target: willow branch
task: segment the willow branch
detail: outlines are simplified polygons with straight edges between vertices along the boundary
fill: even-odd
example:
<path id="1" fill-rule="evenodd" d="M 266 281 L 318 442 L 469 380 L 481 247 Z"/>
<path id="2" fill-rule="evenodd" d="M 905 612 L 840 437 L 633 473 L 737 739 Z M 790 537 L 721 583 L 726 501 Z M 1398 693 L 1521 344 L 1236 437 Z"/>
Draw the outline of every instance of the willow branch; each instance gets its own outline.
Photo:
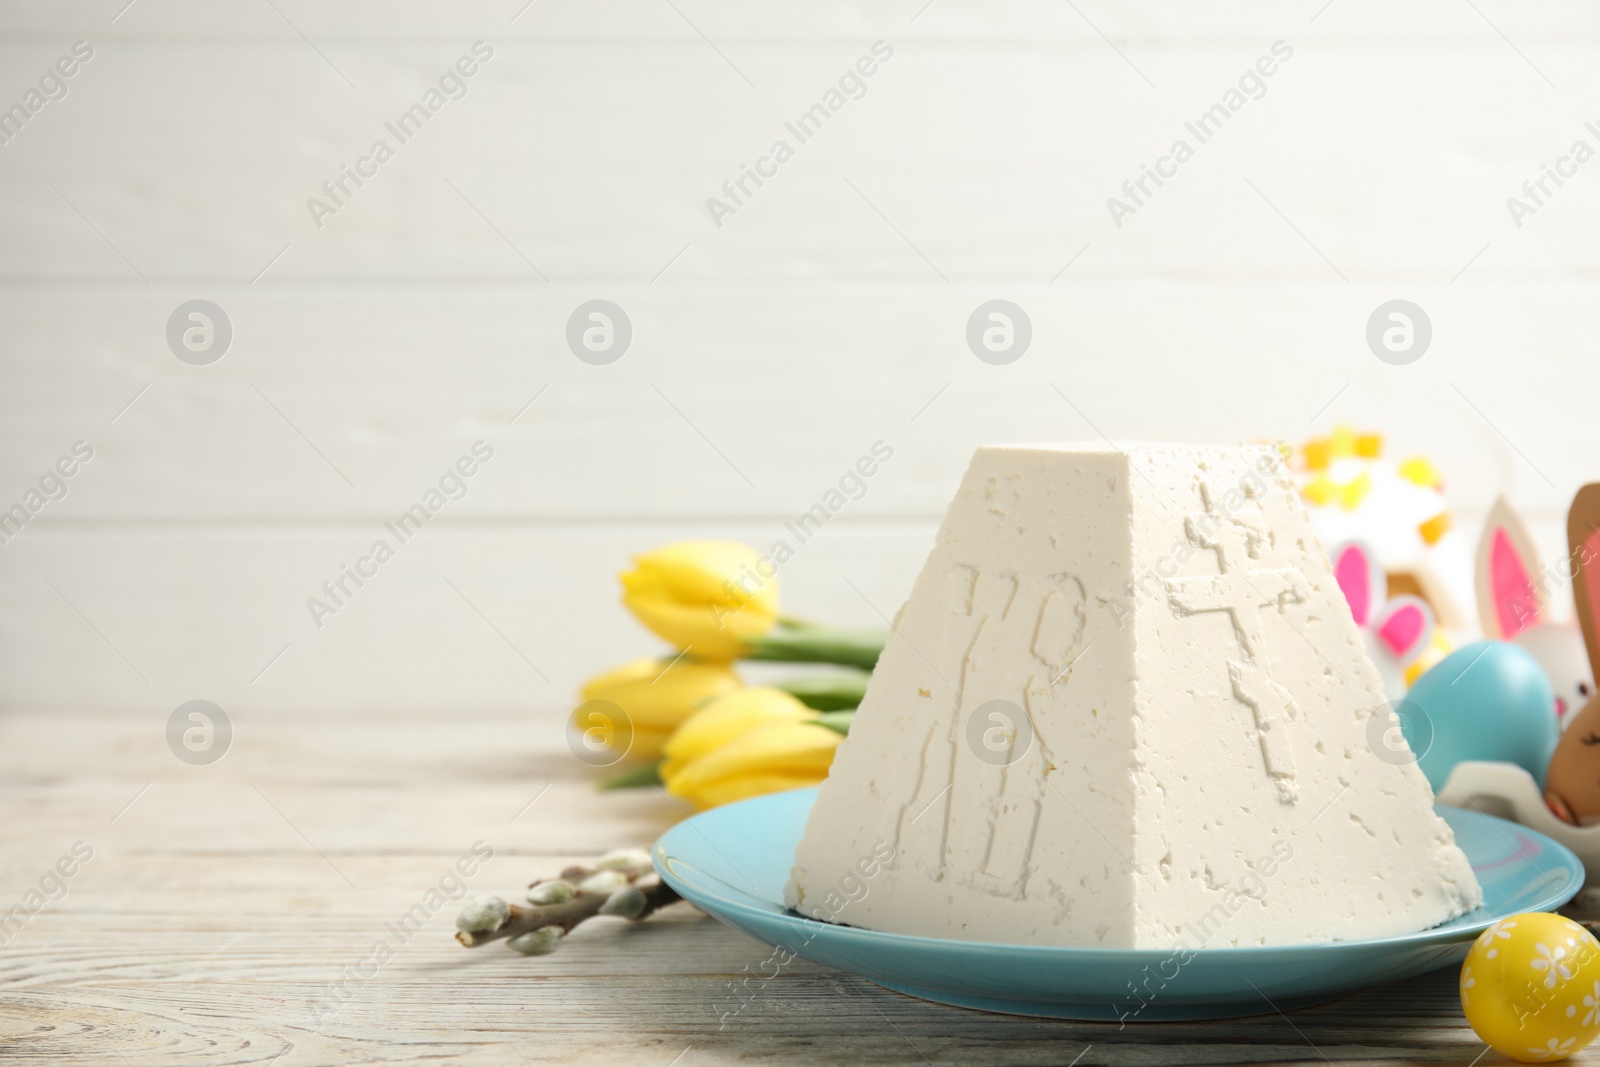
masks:
<path id="1" fill-rule="evenodd" d="M 511 948 L 531 955 L 552 952 L 562 938 L 580 923 L 601 914 L 639 921 L 681 898 L 671 887 L 660 881 L 643 850 L 622 850 L 605 856 L 595 868 L 573 866 L 563 870 L 559 878 L 538 880 L 530 884 L 528 894 L 530 905 L 512 905 L 492 896 L 472 903 L 460 915 L 456 940 L 465 947 L 477 947 L 497 940 L 512 940 Z M 542 936 L 526 937 L 542 931 Z"/>

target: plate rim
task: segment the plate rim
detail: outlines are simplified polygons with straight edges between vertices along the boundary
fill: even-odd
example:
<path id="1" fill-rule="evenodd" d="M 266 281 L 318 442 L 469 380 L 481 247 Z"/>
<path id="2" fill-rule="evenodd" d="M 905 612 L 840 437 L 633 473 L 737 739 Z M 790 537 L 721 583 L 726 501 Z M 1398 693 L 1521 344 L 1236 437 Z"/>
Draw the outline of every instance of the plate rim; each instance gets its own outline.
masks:
<path id="1" fill-rule="evenodd" d="M 1569 876 L 1565 888 L 1549 891 L 1532 906 L 1503 914 L 1490 914 L 1471 923 L 1431 927 L 1423 930 L 1377 938 L 1307 942 L 1283 945 L 1214 946 L 1188 950 L 1198 957 L 1287 956 L 1308 951 L 1357 953 L 1378 948 L 1453 944 L 1469 941 L 1509 915 L 1532 911 L 1554 911 L 1582 891 L 1587 872 L 1574 852 L 1556 840 L 1522 824 L 1480 812 L 1441 805 L 1465 820 L 1504 824 L 1536 839 L 1559 859 Z M 898 946 L 906 949 L 1018 954 L 1045 957 L 1076 957 L 1126 960 L 1144 955 L 1164 959 L 1174 948 L 1124 948 L 1097 946 L 1060 946 L 954 939 L 876 930 L 819 920 L 790 911 L 764 909 L 731 897 L 711 896 L 717 905 L 761 923 L 780 923 L 795 931 L 830 931 L 841 936 Z M 761 795 L 699 812 L 664 832 L 652 848 L 652 860 L 659 876 L 690 903 L 717 914 L 697 898 L 705 895 L 697 884 L 689 893 L 687 884 L 670 870 L 673 859 L 688 862 L 665 851 L 669 838 L 691 829 L 710 842 L 702 827 L 692 825 L 697 820 L 745 806 L 755 807 L 818 792 L 817 786 Z"/>

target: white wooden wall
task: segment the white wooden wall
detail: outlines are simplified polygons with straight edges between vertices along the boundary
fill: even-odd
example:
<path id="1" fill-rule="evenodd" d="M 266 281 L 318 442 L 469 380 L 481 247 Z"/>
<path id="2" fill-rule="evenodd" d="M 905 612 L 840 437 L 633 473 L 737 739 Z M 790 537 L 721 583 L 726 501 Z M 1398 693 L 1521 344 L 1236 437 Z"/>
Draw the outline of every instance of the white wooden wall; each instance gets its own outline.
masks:
<path id="1" fill-rule="evenodd" d="M 0 107 L 10 107 L 78 39 L 95 55 L 0 153 L 0 508 L 9 507 L 79 439 L 95 456 L 0 554 L 0 704 L 121 707 L 158 725 L 180 701 L 206 697 L 231 711 L 238 729 L 276 709 L 523 707 L 557 713 L 583 674 L 654 647 L 616 605 L 615 574 L 630 553 L 674 537 L 731 536 L 767 545 L 880 438 L 895 457 L 782 575 L 791 611 L 869 624 L 899 605 L 972 447 L 993 440 L 1302 437 L 1342 422 L 1388 430 L 1396 448 L 1435 455 L 1467 520 L 1504 490 L 1530 509 L 1550 547 L 1571 491 L 1600 472 L 1593 404 L 1600 391 L 1600 161 L 1589 163 L 1519 229 L 1505 202 L 1600 121 L 1600 8 L 1580 0 L 1256 0 L 1229 4 L 933 0 L 598 0 L 316 3 L 309 0 L 40 2 L 0 8 Z M 305 603 L 480 438 L 496 450 L 468 490 L 319 630 Z M 1280 39 L 1294 55 L 1148 205 L 1116 227 L 1105 203 Z M 305 204 L 479 39 L 494 58 L 335 215 L 315 226 Z M 716 226 L 704 204 L 881 39 L 894 56 L 736 215 Z M 1015 300 L 1033 319 L 1033 347 L 1009 367 L 980 363 L 963 340 L 967 316 L 990 298 Z M 1427 309 L 1436 338 L 1414 366 L 1383 365 L 1363 341 L 1368 314 L 1397 296 Z M 168 314 L 197 297 L 223 306 L 235 329 L 230 351 L 209 367 L 180 363 L 164 342 Z M 566 317 L 595 297 L 626 309 L 635 339 L 619 363 L 591 367 L 566 350 Z"/>

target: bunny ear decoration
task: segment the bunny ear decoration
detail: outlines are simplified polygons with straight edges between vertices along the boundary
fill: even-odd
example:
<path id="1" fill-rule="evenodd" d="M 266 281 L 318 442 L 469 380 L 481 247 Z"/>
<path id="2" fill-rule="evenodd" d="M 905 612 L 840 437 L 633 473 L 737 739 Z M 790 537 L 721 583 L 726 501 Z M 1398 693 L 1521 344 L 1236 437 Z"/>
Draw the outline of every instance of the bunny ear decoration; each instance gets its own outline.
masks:
<path id="1" fill-rule="evenodd" d="M 1600 661 L 1600 634 L 1597 630 L 1597 611 L 1600 607 L 1600 483 L 1590 483 L 1579 490 L 1569 510 L 1568 521 L 1569 564 L 1573 582 L 1577 617 L 1585 640 L 1592 670 Z"/>
<path id="2" fill-rule="evenodd" d="M 1397 660 L 1402 670 L 1408 667 L 1420 657 L 1432 641 L 1436 623 L 1433 612 L 1426 602 L 1416 596 L 1402 595 L 1390 600 L 1372 627 L 1380 642 Z"/>
<path id="3" fill-rule="evenodd" d="M 1485 635 L 1492 639 L 1509 640 L 1525 629 L 1541 621 L 1543 610 L 1531 580 L 1541 569 L 1537 551 L 1523 521 L 1502 496 L 1491 509 L 1478 544 L 1476 580 L 1480 619 Z"/>
<path id="4" fill-rule="evenodd" d="M 1357 625 L 1364 628 L 1369 626 L 1381 607 L 1387 594 L 1386 577 L 1371 549 L 1362 541 L 1347 541 L 1336 548 L 1331 556 L 1334 575 L 1351 609 Z"/>

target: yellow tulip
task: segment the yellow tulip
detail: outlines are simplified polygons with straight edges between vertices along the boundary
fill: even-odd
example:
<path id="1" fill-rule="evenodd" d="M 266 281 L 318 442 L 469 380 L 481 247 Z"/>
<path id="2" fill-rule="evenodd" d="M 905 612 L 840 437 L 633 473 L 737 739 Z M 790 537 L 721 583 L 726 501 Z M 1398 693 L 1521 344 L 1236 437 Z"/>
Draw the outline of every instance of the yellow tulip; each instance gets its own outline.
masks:
<path id="1" fill-rule="evenodd" d="M 732 542 L 693 541 L 671 544 L 634 558 L 636 569 L 622 574 L 623 602 L 649 630 L 703 659 L 728 660 L 744 656 L 749 641 L 767 633 L 776 624 L 778 613 L 778 589 L 775 576 L 762 573 L 773 570 L 773 565 L 748 546 Z"/>
<path id="2" fill-rule="evenodd" d="M 759 727 L 694 760 L 671 775 L 663 775 L 668 790 L 704 809 L 759 795 L 818 784 L 827 777 L 835 750 L 844 737 L 836 731 L 808 721 L 780 720 Z"/>
<path id="3" fill-rule="evenodd" d="M 591 678 L 579 691 L 582 701 L 606 700 L 622 710 L 632 730 L 631 755 L 650 759 L 659 755 L 674 731 L 707 702 L 739 690 L 742 682 L 728 664 L 704 662 L 686 657 L 671 663 L 653 658 L 636 660 Z M 590 728 L 581 707 L 574 714 L 574 724 L 582 731 Z"/>
<path id="4" fill-rule="evenodd" d="M 742 735 L 769 723 L 779 721 L 804 721 L 816 718 L 819 714 L 785 691 L 769 687 L 753 687 L 735 691 L 711 701 L 684 721 L 665 746 L 661 774 L 665 781 L 688 764 L 727 744 Z"/>

